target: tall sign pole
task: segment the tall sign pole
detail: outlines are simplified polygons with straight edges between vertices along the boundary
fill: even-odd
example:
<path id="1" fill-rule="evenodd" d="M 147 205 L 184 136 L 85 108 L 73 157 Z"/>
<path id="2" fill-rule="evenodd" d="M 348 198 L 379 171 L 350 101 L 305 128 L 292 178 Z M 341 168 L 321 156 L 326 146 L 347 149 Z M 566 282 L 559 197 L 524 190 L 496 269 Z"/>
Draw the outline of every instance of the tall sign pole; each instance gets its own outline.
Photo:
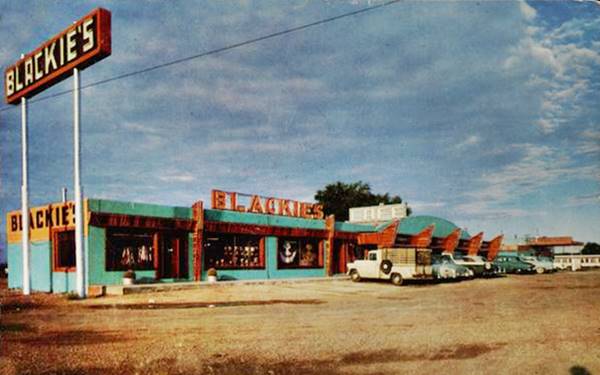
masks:
<path id="1" fill-rule="evenodd" d="M 23 169 L 22 196 L 22 216 L 23 294 L 31 294 L 29 225 L 27 129 L 27 99 L 73 75 L 74 79 L 74 177 L 75 209 L 76 287 L 78 296 L 86 297 L 86 261 L 83 237 L 84 220 L 83 213 L 83 196 L 80 178 L 81 170 L 80 131 L 80 87 L 79 72 L 89 66 L 111 55 L 111 12 L 102 8 L 97 8 L 28 54 L 24 55 L 14 64 L 5 69 L 4 76 L 5 101 L 10 104 L 22 104 L 22 165 Z"/>
<path id="2" fill-rule="evenodd" d="M 85 298 L 87 289 L 85 284 L 85 254 L 83 242 L 83 206 L 82 191 L 80 175 L 81 173 L 81 150 L 80 143 L 81 139 L 80 132 L 80 80 L 78 68 L 73 68 L 73 81 L 74 85 L 73 92 L 74 137 L 74 182 L 75 204 L 75 234 L 76 256 L 76 283 L 77 293 L 80 298 Z"/>
<path id="3" fill-rule="evenodd" d="M 28 140 L 27 117 L 27 98 L 23 97 L 21 100 L 21 113 L 22 117 L 21 121 L 22 155 L 22 179 L 21 194 L 22 208 L 21 212 L 22 222 L 22 250 L 23 270 L 22 274 L 23 278 L 23 294 L 28 296 L 31 292 L 30 275 L 30 248 L 29 240 L 30 236 L 29 211 L 28 170 Z"/>

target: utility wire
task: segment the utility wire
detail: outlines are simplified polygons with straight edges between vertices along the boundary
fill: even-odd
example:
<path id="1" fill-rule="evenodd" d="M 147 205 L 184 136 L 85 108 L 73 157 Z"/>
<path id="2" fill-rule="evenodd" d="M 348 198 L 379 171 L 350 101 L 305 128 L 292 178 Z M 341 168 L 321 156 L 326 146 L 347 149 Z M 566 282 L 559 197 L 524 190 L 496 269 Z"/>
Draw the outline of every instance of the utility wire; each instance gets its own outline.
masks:
<path id="1" fill-rule="evenodd" d="M 387 2 L 353 11 L 299 26 L 280 31 L 226 46 L 186 57 L 152 66 L 139 70 L 126 73 L 94 82 L 81 86 L 81 90 L 145 73 L 171 66 L 192 60 L 216 54 L 234 49 L 269 39 L 303 30 L 351 16 L 357 15 L 381 8 L 400 2 L 402 0 L 392 0 Z M 28 103 L 36 103 L 67 94 L 73 92 L 73 88 L 35 99 L 29 100 Z M 0 112 L 15 109 L 15 106 L 5 106 L 0 108 Z"/>

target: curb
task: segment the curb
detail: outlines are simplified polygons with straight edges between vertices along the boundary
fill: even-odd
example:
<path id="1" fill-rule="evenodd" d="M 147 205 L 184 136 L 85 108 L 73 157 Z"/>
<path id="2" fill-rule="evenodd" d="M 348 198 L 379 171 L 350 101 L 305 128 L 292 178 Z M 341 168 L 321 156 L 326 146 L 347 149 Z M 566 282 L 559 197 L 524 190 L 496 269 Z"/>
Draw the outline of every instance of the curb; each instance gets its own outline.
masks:
<path id="1" fill-rule="evenodd" d="M 277 279 L 245 280 L 220 281 L 215 283 L 210 283 L 206 281 L 196 282 L 168 283 L 145 284 L 126 286 L 119 285 L 106 287 L 106 295 L 124 295 L 176 291 L 191 290 L 196 289 L 222 287 L 232 287 L 242 285 L 279 285 L 305 283 L 321 282 L 344 281 L 349 280 L 349 276 L 343 275 L 338 276 L 311 278 Z"/>

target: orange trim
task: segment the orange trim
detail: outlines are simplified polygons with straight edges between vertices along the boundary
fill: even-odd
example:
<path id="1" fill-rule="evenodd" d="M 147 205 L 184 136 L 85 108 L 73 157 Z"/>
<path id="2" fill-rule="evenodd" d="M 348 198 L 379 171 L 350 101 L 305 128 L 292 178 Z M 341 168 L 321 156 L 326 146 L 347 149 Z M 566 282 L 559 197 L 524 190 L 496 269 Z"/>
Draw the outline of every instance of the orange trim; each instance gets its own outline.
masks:
<path id="1" fill-rule="evenodd" d="M 326 272 L 328 276 L 333 276 L 333 252 L 335 232 L 335 217 L 333 214 L 327 216 L 326 220 L 327 240 L 327 245 L 326 268 Z"/>
<path id="2" fill-rule="evenodd" d="M 441 245 L 443 249 L 443 252 L 452 253 L 453 253 L 456 248 L 458 245 L 461 233 L 462 230 L 460 228 L 456 228 L 455 230 L 442 240 L 442 244 Z"/>
<path id="3" fill-rule="evenodd" d="M 467 254 L 471 256 L 476 256 L 479 251 L 481 247 L 483 236 L 483 232 L 480 232 L 480 233 L 470 239 L 467 246 Z"/>
<path id="4" fill-rule="evenodd" d="M 493 239 L 489 242 L 487 258 L 488 261 L 493 261 L 496 257 L 500 249 L 502 243 L 503 237 L 503 235 L 499 235 Z"/>
<path id="5" fill-rule="evenodd" d="M 203 239 L 204 222 L 204 218 L 203 201 L 196 201 L 192 207 L 194 224 L 193 237 L 193 263 L 194 281 L 201 281 L 202 265 Z"/>
<path id="6" fill-rule="evenodd" d="M 432 235 L 435 228 L 433 224 L 427 227 L 422 231 L 415 235 L 410 237 L 409 242 L 409 246 L 411 247 L 424 248 L 428 247 L 431 243 L 432 239 Z"/>
<path id="7" fill-rule="evenodd" d="M 320 242 L 319 240 L 319 246 L 318 263 L 319 267 L 321 267 L 322 269 L 324 262 L 324 255 L 323 257 L 324 251 L 325 241 L 321 240 Z"/>
<path id="8" fill-rule="evenodd" d="M 396 240 L 397 233 L 397 229 L 399 224 L 399 220 L 394 220 L 392 223 L 379 232 L 375 233 L 359 233 L 357 236 L 357 241 L 359 245 L 364 245 L 373 244 L 379 247 L 389 247 L 393 246 Z"/>

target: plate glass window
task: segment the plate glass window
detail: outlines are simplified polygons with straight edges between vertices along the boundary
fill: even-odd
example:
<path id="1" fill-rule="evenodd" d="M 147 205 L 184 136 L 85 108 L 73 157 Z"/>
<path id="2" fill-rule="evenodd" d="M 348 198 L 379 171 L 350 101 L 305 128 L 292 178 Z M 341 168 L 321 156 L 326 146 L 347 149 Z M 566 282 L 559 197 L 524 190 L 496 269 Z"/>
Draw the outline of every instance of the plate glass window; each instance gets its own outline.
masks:
<path id="1" fill-rule="evenodd" d="M 320 253 L 322 250 L 319 245 L 319 240 L 315 239 L 295 238 L 283 238 L 278 241 L 278 268 L 282 269 L 291 268 L 317 268 L 321 267 L 320 262 L 321 257 Z"/>

